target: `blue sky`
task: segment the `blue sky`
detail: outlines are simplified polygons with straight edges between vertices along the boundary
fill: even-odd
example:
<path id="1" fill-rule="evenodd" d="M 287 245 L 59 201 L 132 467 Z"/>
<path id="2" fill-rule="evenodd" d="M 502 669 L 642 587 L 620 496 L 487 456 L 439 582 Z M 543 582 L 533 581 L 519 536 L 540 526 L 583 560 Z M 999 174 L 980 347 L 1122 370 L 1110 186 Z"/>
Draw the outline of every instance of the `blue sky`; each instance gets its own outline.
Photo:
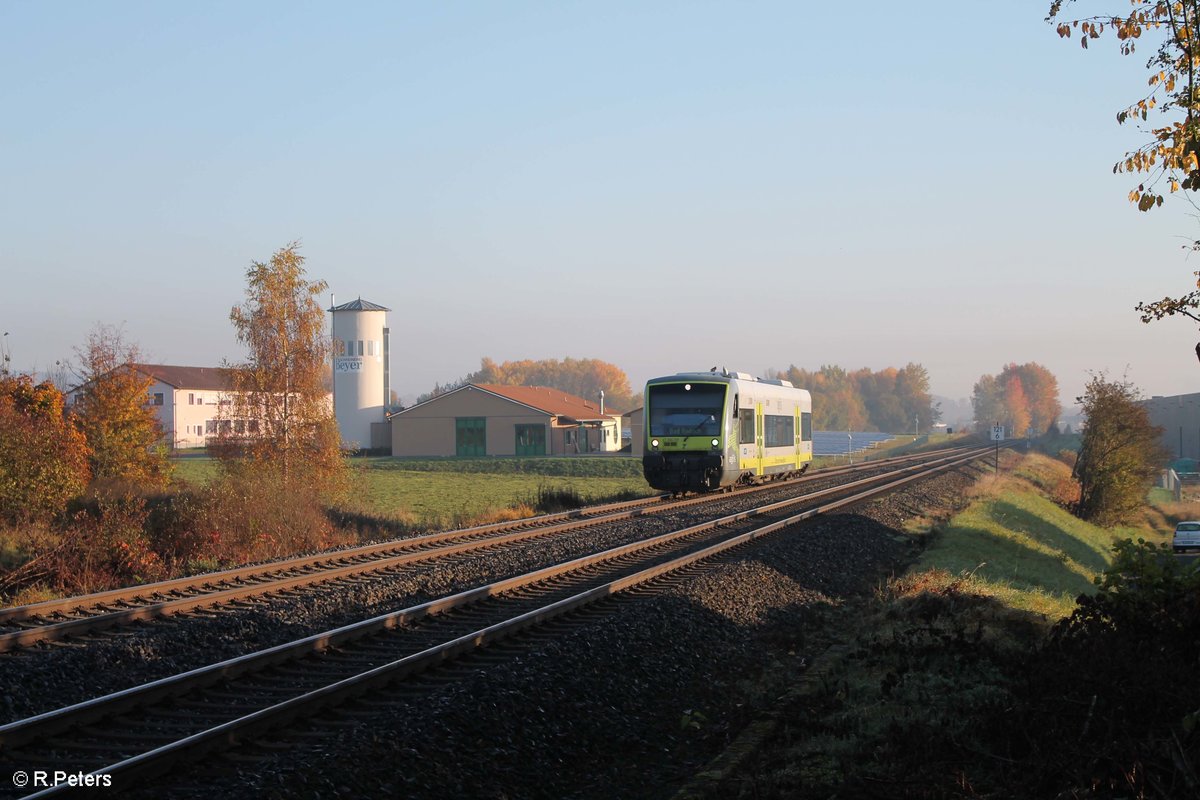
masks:
<path id="1" fill-rule="evenodd" d="M 1193 208 L 1178 198 L 1153 214 L 1138 214 L 1125 199 L 1135 180 L 1110 174 L 1112 163 L 1146 137 L 1115 122 L 1116 112 L 1146 92 L 1145 54 L 1123 59 L 1107 38 L 1084 52 L 1043 22 L 1048 2 L 895 4 L 703 3 L 45 3 L 0 1 L 0 320 L 16 369 L 44 369 L 71 355 L 97 322 L 120 324 L 151 360 L 202 367 L 241 357 L 227 314 L 243 297 L 245 268 L 293 240 L 302 240 L 310 276 L 327 280 L 340 303 L 358 296 L 391 307 L 393 385 L 405 400 L 476 369 L 480 359 L 598 357 L 625 368 L 635 385 L 654 375 L 719 365 L 754 373 L 785 367 L 926 365 L 936 393 L 966 398 L 978 377 L 1010 362 L 1040 361 L 1058 376 L 1066 402 L 1080 393 L 1090 371 L 1125 372 L 1147 395 L 1197 392 L 1196 327 L 1178 319 L 1143 326 L 1132 307 L 1139 301 L 1188 291 L 1199 264 L 1182 246 L 1200 235 Z"/>

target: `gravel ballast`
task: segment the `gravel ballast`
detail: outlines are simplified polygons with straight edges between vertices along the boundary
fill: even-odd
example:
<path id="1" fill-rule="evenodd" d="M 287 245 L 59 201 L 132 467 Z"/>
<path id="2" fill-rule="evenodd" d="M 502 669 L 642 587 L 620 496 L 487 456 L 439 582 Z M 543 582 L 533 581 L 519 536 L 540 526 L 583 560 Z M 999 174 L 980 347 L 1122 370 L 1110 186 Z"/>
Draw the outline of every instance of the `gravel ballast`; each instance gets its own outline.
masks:
<path id="1" fill-rule="evenodd" d="M 719 752 L 771 699 L 755 690 L 764 675 L 783 659 L 808 660 L 820 653 L 832 633 L 821 629 L 822 610 L 869 591 L 912 558 L 915 540 L 901 533 L 904 520 L 940 509 L 957 509 L 978 472 L 960 468 L 843 513 L 820 518 L 740 549 L 708 567 L 668 581 L 660 592 L 636 591 L 555 626 L 460 661 L 447 671 L 352 704 L 340 713 L 337 726 L 306 726 L 278 736 L 276 744 L 257 759 L 221 759 L 184 771 L 147 789 L 144 796 L 328 797 L 355 796 L 551 798 L 668 797 Z"/>
<path id="2" fill-rule="evenodd" d="M 779 498 L 812 492 L 814 483 L 774 489 L 766 493 L 728 496 L 714 504 L 640 517 L 445 560 L 418 564 L 391 575 L 369 575 L 244 602 L 215 611 L 145 623 L 83 641 L 40 644 L 0 655 L 0 684 L 8 689 L 0 696 L 0 723 L 16 720 L 293 640 L 584 555 L 650 537 L 710 518 L 755 506 L 768 496 Z"/>

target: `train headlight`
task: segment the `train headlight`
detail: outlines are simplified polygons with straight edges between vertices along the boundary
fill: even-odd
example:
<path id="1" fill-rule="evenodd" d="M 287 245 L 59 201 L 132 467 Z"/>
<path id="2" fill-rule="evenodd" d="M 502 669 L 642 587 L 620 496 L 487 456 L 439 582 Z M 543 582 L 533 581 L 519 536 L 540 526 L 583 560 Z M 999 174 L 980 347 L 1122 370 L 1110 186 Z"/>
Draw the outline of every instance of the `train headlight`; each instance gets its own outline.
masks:
<path id="1" fill-rule="evenodd" d="M 713 439 L 712 439 L 711 443 L 714 448 L 718 447 L 720 443 L 719 439 L 715 438 Z"/>
<path id="2" fill-rule="evenodd" d="M 661 445 L 658 439 L 655 439 L 651 440 L 651 445 L 653 448 L 657 448 Z"/>

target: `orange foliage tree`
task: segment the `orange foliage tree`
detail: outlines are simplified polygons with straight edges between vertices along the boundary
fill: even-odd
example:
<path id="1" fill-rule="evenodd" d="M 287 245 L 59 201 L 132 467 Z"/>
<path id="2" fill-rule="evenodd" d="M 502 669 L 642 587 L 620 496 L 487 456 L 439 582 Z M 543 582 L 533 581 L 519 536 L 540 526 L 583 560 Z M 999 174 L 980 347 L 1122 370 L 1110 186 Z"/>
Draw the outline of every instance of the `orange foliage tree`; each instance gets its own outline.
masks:
<path id="1" fill-rule="evenodd" d="M 64 414 L 64 396 L 52 383 L 44 382 L 35 385 L 29 375 L 13 376 L 0 371 L 0 518 L 10 523 L 19 523 L 52 517 L 62 512 L 68 500 L 80 494 L 89 481 L 88 448 L 85 438 Z"/>
<path id="2" fill-rule="evenodd" d="M 1056 423 L 1061 411 L 1056 377 L 1044 367 L 1034 362 L 1021 365 L 1011 363 L 1005 366 L 998 376 L 984 375 L 975 385 L 972 400 L 976 428 L 985 429 L 996 423 L 1003 424 L 1009 435 L 1024 436 L 1031 432 L 1039 436 Z"/>
<path id="3" fill-rule="evenodd" d="M 72 409 L 90 448 L 90 463 L 93 481 L 99 485 L 160 490 L 169 482 L 171 471 L 161 427 L 153 408 L 148 405 L 149 391 L 154 379 L 136 368 L 141 359 L 137 346 L 125 342 L 121 328 L 99 324 L 89 335 L 86 345 L 75 350 L 80 360 L 80 385 L 72 391 L 76 398 Z"/>
<path id="4" fill-rule="evenodd" d="M 629 411 L 641 403 L 640 394 L 633 393 L 626 373 L 614 364 L 596 359 L 576 358 L 508 361 L 498 364 L 490 358 L 481 359 L 480 369 L 447 386 L 437 386 L 433 392 L 418 398 L 420 402 L 468 383 L 508 385 L 543 386 L 557 389 L 591 401 L 597 400 L 600 390 L 605 392 L 606 408 L 616 412 Z"/>
<path id="5" fill-rule="evenodd" d="M 825 365 L 814 373 L 791 365 L 787 371 L 768 370 L 768 377 L 787 379 L 797 387 L 808 389 L 814 396 L 814 428 L 818 430 L 876 430 L 900 433 L 913 430 L 914 422 L 927 431 L 940 415 L 930 393 L 928 372 L 921 364 L 911 363 L 900 369 L 890 367 L 876 372 L 864 368 L 851 373 L 837 366 Z"/>

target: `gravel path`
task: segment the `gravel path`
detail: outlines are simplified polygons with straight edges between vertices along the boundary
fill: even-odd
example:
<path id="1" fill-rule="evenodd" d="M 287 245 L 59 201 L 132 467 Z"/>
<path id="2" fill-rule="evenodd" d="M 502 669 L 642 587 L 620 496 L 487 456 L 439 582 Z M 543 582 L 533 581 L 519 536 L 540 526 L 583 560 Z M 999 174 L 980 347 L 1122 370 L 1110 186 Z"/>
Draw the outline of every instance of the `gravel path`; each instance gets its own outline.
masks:
<path id="1" fill-rule="evenodd" d="M 463 660 L 443 674 L 358 702 L 341 712 L 335 735 L 327 728 L 294 731 L 255 758 L 225 758 L 182 771 L 143 796 L 307 798 L 342 796 L 437 798 L 564 798 L 667 797 L 722 749 L 769 700 L 753 693 L 765 671 L 783 659 L 808 659 L 821 652 L 828 632 L 821 630 L 821 609 L 868 590 L 912 557 L 914 542 L 899 532 L 904 521 L 929 509 L 957 508 L 977 472 L 961 468 L 845 513 L 815 520 L 741 550 L 707 570 L 674 581 L 668 590 L 614 599 L 561 632 L 538 633 Z"/>

